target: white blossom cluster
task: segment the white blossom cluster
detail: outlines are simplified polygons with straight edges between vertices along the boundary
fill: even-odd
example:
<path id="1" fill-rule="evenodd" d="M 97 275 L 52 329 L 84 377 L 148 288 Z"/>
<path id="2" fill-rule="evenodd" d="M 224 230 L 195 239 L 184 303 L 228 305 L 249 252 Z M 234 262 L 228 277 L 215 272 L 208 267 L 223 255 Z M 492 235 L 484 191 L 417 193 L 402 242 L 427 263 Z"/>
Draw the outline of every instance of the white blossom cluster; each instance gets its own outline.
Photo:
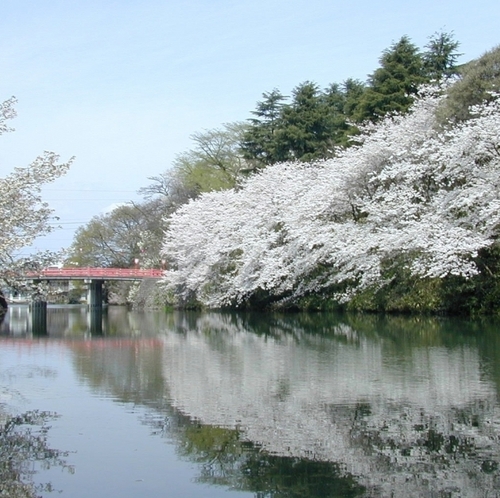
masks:
<path id="1" fill-rule="evenodd" d="M 379 124 L 365 128 L 356 139 L 361 145 L 338 151 L 334 159 L 313 163 L 285 163 L 272 166 L 247 180 L 240 189 L 208 193 L 184 206 L 171 216 L 162 251 L 170 266 L 164 281 L 181 303 L 194 299 L 210 307 L 238 305 L 259 292 L 290 299 L 329 288 L 341 289 L 336 296 L 338 300 L 347 300 L 359 290 L 384 284 L 384 269 L 396 264 L 405 266 L 414 276 L 441 277 L 448 275 L 470 276 L 478 272 L 473 260 L 479 249 L 491 245 L 498 234 L 500 206 L 500 99 L 474 107 L 472 119 L 445 129 L 438 127 L 435 118 L 436 108 L 444 97 L 438 88 L 426 88 L 408 114 L 388 117 Z"/>
<path id="2" fill-rule="evenodd" d="M 16 261 L 16 254 L 19 249 L 30 245 L 37 237 L 48 233 L 51 229 L 50 223 L 52 212 L 47 203 L 42 201 L 41 190 L 44 185 L 51 182 L 67 172 L 72 160 L 66 163 L 59 163 L 59 156 L 52 152 L 46 152 L 38 157 L 26 168 L 15 168 L 11 174 L 0 179 L 0 217 L 2 228 L 0 232 L 0 280 L 12 281 L 15 277 L 19 270 L 19 261 Z M 15 113 L 14 105 L 16 100 L 12 98 L 0 104 L 0 135 L 11 129 L 6 125 L 6 121 L 14 117 Z M 47 254 L 45 252 L 40 258 L 46 263 Z M 21 266 L 26 266 L 25 260 Z M 31 258 L 33 263 L 36 258 Z"/>

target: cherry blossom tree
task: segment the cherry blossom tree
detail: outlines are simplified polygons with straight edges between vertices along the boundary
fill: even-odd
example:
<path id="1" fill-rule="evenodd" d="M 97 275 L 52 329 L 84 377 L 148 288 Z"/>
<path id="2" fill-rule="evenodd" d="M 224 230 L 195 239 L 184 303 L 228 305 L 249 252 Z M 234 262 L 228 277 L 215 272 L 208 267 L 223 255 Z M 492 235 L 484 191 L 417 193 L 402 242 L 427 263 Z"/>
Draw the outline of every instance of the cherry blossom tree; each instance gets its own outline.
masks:
<path id="1" fill-rule="evenodd" d="M 499 191 L 500 147 L 500 102 L 498 96 L 471 109 L 472 119 L 445 129 L 436 125 L 436 110 L 443 98 L 442 88 L 423 88 L 409 114 L 388 116 L 377 124 L 366 126 L 356 140 L 360 145 L 337 151 L 334 158 L 314 163 L 284 163 L 274 165 L 248 179 L 241 189 L 208 193 L 182 207 L 170 217 L 162 254 L 171 266 L 165 277 L 166 286 L 180 305 L 195 302 L 211 307 L 245 305 L 262 296 L 269 300 L 291 303 L 308 294 L 330 292 L 340 302 L 346 302 L 362 290 L 386 286 L 390 279 L 388 269 L 402 267 L 416 278 L 443 278 L 453 275 L 469 278 L 478 272 L 475 259 L 479 251 L 494 244 L 498 234 L 500 207 Z"/>
<path id="2" fill-rule="evenodd" d="M 23 168 L 15 168 L 12 173 L 5 177 L 0 179 L 0 217 L 2 224 L 0 235 L 0 285 L 14 285 L 22 269 L 31 269 L 41 265 L 45 265 L 51 260 L 51 255 L 47 253 L 33 255 L 29 258 L 20 259 L 18 255 L 20 249 L 31 245 L 36 238 L 50 232 L 53 228 L 50 224 L 53 219 L 52 212 L 47 203 L 42 200 L 41 190 L 44 185 L 51 182 L 66 173 L 73 159 L 65 163 L 60 163 L 58 155 L 52 152 L 44 152 L 27 167 Z M 15 117 L 15 97 L 0 104 L 0 134 L 11 130 L 7 124 L 8 120 Z"/>

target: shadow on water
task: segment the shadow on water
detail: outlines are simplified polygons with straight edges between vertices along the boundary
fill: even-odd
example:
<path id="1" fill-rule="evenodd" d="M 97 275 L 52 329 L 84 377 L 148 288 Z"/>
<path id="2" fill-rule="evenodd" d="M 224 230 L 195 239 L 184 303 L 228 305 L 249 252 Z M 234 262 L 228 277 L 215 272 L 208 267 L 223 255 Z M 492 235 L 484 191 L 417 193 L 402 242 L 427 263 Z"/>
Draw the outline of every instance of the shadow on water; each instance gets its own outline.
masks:
<path id="1" fill-rule="evenodd" d="M 494 496 L 500 486 L 500 345 L 499 322 L 492 319 L 475 320 L 423 317 L 321 314 L 195 313 L 136 313 L 110 308 L 101 320 L 102 329 L 98 332 L 83 310 L 48 310 L 48 338 L 63 338 L 72 354 L 73 366 L 79 378 L 96 393 L 104 393 L 119 403 L 133 403 L 147 409 L 142 421 L 158 437 L 165 437 L 175 445 L 178 457 L 198 464 L 198 482 L 251 493 L 258 497 L 441 496 Z M 2 335 L 23 337 L 24 314 L 20 313 L 2 324 Z"/>

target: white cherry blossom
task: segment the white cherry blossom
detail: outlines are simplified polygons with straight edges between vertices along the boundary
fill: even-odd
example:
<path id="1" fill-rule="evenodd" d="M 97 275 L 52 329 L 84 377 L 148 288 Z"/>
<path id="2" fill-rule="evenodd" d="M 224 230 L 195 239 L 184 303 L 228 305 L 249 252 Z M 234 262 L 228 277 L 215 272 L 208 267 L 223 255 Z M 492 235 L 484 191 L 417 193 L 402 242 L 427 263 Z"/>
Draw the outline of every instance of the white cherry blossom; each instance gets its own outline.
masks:
<path id="1" fill-rule="evenodd" d="M 17 254 L 20 249 L 28 246 L 38 237 L 51 231 L 52 212 L 47 203 L 42 200 L 41 190 L 44 185 L 53 181 L 65 173 L 70 166 L 72 159 L 64 164 L 59 161 L 59 156 L 52 152 L 45 152 L 37 158 L 26 168 L 15 168 L 12 173 L 5 177 L 0 179 L 0 218 L 2 225 L 0 232 L 0 282 L 7 282 L 12 284 L 21 267 L 36 265 L 37 257 L 44 265 L 48 261 L 46 252 L 38 257 L 34 255 L 29 260 L 24 260 L 21 264 L 17 259 Z M 12 130 L 7 126 L 6 121 L 14 117 L 15 113 L 14 105 L 16 100 L 12 98 L 0 104 L 0 134 Z"/>
<path id="2" fill-rule="evenodd" d="M 440 90 L 427 88 L 409 114 L 389 117 L 377 125 L 365 128 L 359 140 L 361 145 L 338 151 L 335 158 L 315 163 L 287 163 L 271 166 L 251 178 L 237 190 L 209 193 L 179 209 L 169 220 L 162 254 L 171 264 L 165 278 L 166 287 L 183 303 L 194 299 L 210 307 L 242 304 L 256 294 L 263 293 L 292 301 L 297 297 L 331 288 L 344 288 L 336 297 L 344 301 L 366 287 L 384 285 L 383 268 L 394 264 L 405 265 L 415 276 L 442 277 L 449 275 L 471 276 L 477 272 L 474 259 L 480 249 L 491 245 L 498 235 L 500 208 L 500 101 L 496 99 L 474 108 L 472 119 L 448 129 L 439 128 L 433 115 L 442 97 Z"/>

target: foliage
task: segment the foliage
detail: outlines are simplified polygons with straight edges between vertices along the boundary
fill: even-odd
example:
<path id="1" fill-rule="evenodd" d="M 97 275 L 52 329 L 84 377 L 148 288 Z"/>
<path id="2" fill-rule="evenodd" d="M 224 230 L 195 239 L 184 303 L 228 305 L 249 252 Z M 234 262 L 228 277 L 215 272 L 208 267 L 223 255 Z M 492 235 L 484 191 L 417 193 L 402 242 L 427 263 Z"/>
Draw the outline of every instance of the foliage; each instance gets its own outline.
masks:
<path id="1" fill-rule="evenodd" d="M 134 266 L 136 260 L 141 267 L 159 267 L 161 263 L 158 258 L 162 233 L 162 216 L 164 212 L 164 207 L 160 200 L 155 199 L 141 204 L 129 204 L 120 206 L 108 213 L 94 217 L 87 225 L 80 227 L 77 231 L 72 245 L 68 252 L 67 263 L 84 267 L 90 266 L 128 268 Z"/>
<path id="2" fill-rule="evenodd" d="M 255 162 L 259 165 L 267 165 L 287 159 L 287 151 L 282 145 L 278 135 L 283 127 L 282 122 L 282 110 L 286 97 L 282 95 L 278 89 L 274 89 L 270 92 L 264 92 L 262 101 L 257 102 L 255 110 L 250 112 L 256 117 L 248 119 L 251 124 L 242 137 L 242 148 L 245 159 Z"/>
<path id="3" fill-rule="evenodd" d="M 444 290 L 446 299 L 455 310 L 462 313 L 498 313 L 500 298 L 500 248 L 497 240 L 491 246 L 483 248 L 479 251 L 476 260 L 479 271 L 470 281 L 458 280 L 454 279 L 448 282 Z"/>
<path id="4" fill-rule="evenodd" d="M 458 193 L 462 177 L 449 186 L 447 177 L 438 175 L 437 171 L 447 159 L 434 159 L 441 142 L 452 145 L 452 132 L 443 131 L 437 136 L 435 114 L 439 100 L 438 116 L 456 100 L 457 90 L 466 78 L 449 88 L 446 97 L 415 104 L 413 115 L 420 104 L 433 107 L 423 123 L 417 123 L 417 135 L 408 141 L 414 130 L 407 124 L 401 147 L 391 135 L 400 166 L 406 161 L 408 170 L 416 163 L 414 178 L 397 183 L 407 174 L 384 171 L 395 159 L 389 143 L 382 145 L 384 130 L 392 122 L 396 129 L 403 113 L 411 109 L 421 84 L 430 81 L 445 81 L 457 74 L 458 43 L 450 33 L 440 32 L 431 36 L 422 52 L 405 35 L 381 54 L 380 67 L 371 74 L 367 83 L 350 79 L 322 90 L 315 83 L 307 81 L 294 88 L 289 99 L 277 89 L 264 93 L 247 125 L 236 123 L 192 135 L 194 148 L 178 155 L 170 169 L 151 179 L 154 183 L 140 190 L 149 202 L 157 201 L 160 209 L 151 211 L 157 226 L 152 230 L 142 221 L 140 231 L 119 226 L 104 238 L 114 242 L 107 248 L 102 242 L 93 245 L 108 256 L 106 264 L 128 265 L 137 258 L 137 247 L 148 249 L 147 265 L 159 265 L 157 253 L 163 232 L 176 217 L 169 217 L 176 211 L 203 209 L 216 213 L 220 220 L 210 221 L 205 213 L 200 214 L 200 221 L 192 219 L 182 228 L 176 225 L 173 230 L 185 230 L 178 240 L 191 237 L 193 227 L 195 244 L 186 243 L 186 254 L 181 256 L 183 249 L 165 249 L 166 258 L 177 272 L 179 257 L 194 273 L 169 284 L 167 295 L 177 295 L 183 306 L 216 305 L 269 306 L 278 301 L 284 306 L 338 307 L 339 299 L 346 302 L 354 295 L 372 309 L 411 310 L 440 310 L 448 306 L 471 309 L 448 300 L 444 275 L 426 274 L 416 261 L 425 261 L 429 251 L 416 243 L 401 259 L 395 233 L 388 235 L 382 221 L 374 228 L 374 206 L 378 204 L 380 220 L 396 223 L 389 213 L 397 206 L 399 195 L 416 195 L 411 202 L 415 219 L 402 225 L 434 226 L 429 209 L 446 191 Z M 271 219 L 278 211 L 291 209 L 284 200 L 272 200 L 275 190 L 291 196 L 290 203 L 304 205 L 303 196 L 309 199 L 317 237 L 297 233 L 309 214 L 292 229 L 280 214 L 264 228 L 255 226 L 269 211 Z M 454 256 L 446 257 L 458 261 L 460 285 L 465 294 L 470 293 L 475 254 L 484 242 L 472 237 L 471 249 L 462 254 L 460 244 Z M 373 242 L 374 248 L 365 248 L 348 263 L 349 245 L 357 246 L 356 237 L 365 237 L 365 224 L 371 237 L 379 231 L 392 239 L 392 249 L 380 250 L 381 241 Z M 330 182 L 333 195 L 325 194 L 316 208 L 312 197 L 317 194 L 316 181 Z M 246 214 L 231 204 L 242 200 L 234 188 L 250 192 L 256 188 L 255 200 L 244 201 Z M 289 162 L 261 179 L 246 179 L 249 174 L 278 163 Z M 353 240 L 340 240 L 340 250 L 334 243 L 329 222 L 338 230 L 349 232 Z M 301 254 L 316 254 L 315 262 L 294 263 L 296 256 L 290 244 L 296 244 Z M 367 272 L 350 268 L 364 258 L 377 263 Z M 229 229 L 221 225 L 234 211 L 244 218 Z M 260 246 L 263 257 L 248 261 L 247 256 L 253 244 Z M 221 195 L 197 204 L 189 202 L 207 193 L 220 191 Z M 449 234 L 459 240 L 470 229 L 459 224 Z M 432 138 L 429 162 L 423 155 L 421 144 L 427 142 L 427 136 Z M 100 230 L 112 228 L 112 216 L 99 219 Z M 81 240 L 96 228 L 90 225 L 77 234 Z M 415 275 L 424 273 L 427 284 L 415 285 Z M 361 122 L 383 123 L 379 132 Z M 482 102 L 489 94 L 482 92 L 480 101 L 462 99 L 466 104 Z M 495 64 L 492 58 L 488 72 L 483 67 L 481 75 L 489 75 Z M 266 189 L 272 199 L 263 199 L 259 188 Z M 292 162 L 296 160 L 306 163 L 303 171 Z M 207 248 L 217 246 L 214 254 L 206 256 Z M 434 240 L 439 236 L 424 231 L 424 236 Z M 224 294 L 231 297 L 212 300 L 211 296 Z M 354 145 L 353 160 L 345 149 Z M 224 256 L 218 255 L 219 246 L 225 244 Z M 369 166 L 353 166 L 357 162 L 374 163 Z M 461 215 L 455 209 L 451 218 L 459 219 Z M 389 174 L 389 178 L 375 178 L 379 173 Z M 288 187 L 293 181 L 302 182 L 298 187 Z M 273 256 L 278 270 L 268 263 Z M 266 242 L 266 231 L 270 232 L 272 241 Z M 364 153 L 374 157 L 359 160 Z M 327 163 L 309 163 L 327 158 Z M 425 305 L 421 302 L 425 294 L 429 297 Z M 371 138 L 379 136 L 379 145 Z M 452 161 L 459 161 L 448 151 Z M 420 217 L 425 210 L 427 221 Z M 381 213 L 383 204 L 389 210 Z M 259 182 L 269 184 L 256 187 Z M 201 234 L 210 232 L 206 239 Z"/>
<path id="5" fill-rule="evenodd" d="M 453 73 L 458 43 L 453 41 L 453 36 L 441 32 L 430 39 L 427 52 L 420 54 L 407 37 L 383 53 L 381 68 L 375 71 L 368 85 L 358 80 L 348 79 L 341 84 L 333 84 L 323 91 L 315 83 L 307 81 L 294 87 L 290 100 L 277 89 L 264 93 L 247 124 L 239 123 L 225 124 L 220 128 L 192 134 L 193 147 L 177 156 L 170 169 L 149 179 L 153 182 L 140 190 L 146 201 L 131 208 L 138 214 L 139 208 L 148 214 L 148 222 L 139 215 L 133 226 L 117 221 L 126 214 L 117 210 L 111 214 L 95 218 L 87 225 L 78 231 L 68 259 L 81 265 L 130 266 L 135 259 L 146 260 L 149 266 L 158 266 L 158 252 L 166 225 L 162 218 L 171 214 L 178 208 L 204 193 L 238 188 L 250 174 L 264 167 L 280 162 L 298 160 L 305 162 L 334 156 L 339 148 L 358 143 L 359 121 L 370 118 L 379 119 L 381 114 L 396 109 L 406 109 L 413 99 L 404 93 L 425 79 L 424 73 L 435 76 Z M 384 109 L 374 113 L 362 107 L 376 94 L 386 102 Z M 252 300 L 257 303 L 269 302 L 267 291 L 263 289 L 253 294 Z M 138 246 L 148 253 L 147 257 L 137 251 Z M 160 209 L 150 209 L 153 200 Z M 193 295 L 192 305 L 198 304 Z"/>
<path id="6" fill-rule="evenodd" d="M 437 33 L 430 37 L 429 42 L 426 46 L 427 50 L 423 55 L 424 70 L 428 78 L 434 81 L 438 81 L 452 77 L 458 73 L 457 62 L 458 57 L 462 54 L 456 52 L 460 44 L 458 41 L 454 40 L 452 34 L 443 32 Z"/>
<path id="7" fill-rule="evenodd" d="M 357 139 L 361 144 L 339 152 L 335 158 L 314 163 L 288 163 L 273 165 L 247 180 L 241 189 L 209 193 L 182 207 L 170 217 L 162 254 L 171 264 L 164 280 L 181 305 L 197 301 L 208 307 L 243 306 L 258 295 L 289 306 L 308 294 L 329 293 L 336 301 L 347 302 L 362 292 L 384 288 L 396 283 L 423 279 L 414 296 L 418 300 L 434 282 L 448 278 L 470 279 L 481 272 L 478 255 L 492 246 L 498 234 L 500 201 L 498 196 L 500 117 L 500 101 L 496 99 L 475 107 L 469 120 L 443 131 L 436 126 L 435 112 L 443 98 L 441 88 L 426 88 L 407 114 L 386 117 L 378 124 L 364 127 Z M 401 302 L 394 308 L 415 307 Z"/>
<path id="8" fill-rule="evenodd" d="M 493 99 L 495 93 L 500 93 L 500 46 L 497 46 L 479 58 L 468 63 L 460 69 L 460 80 L 450 88 L 447 94 L 447 98 L 443 101 L 437 113 L 440 124 L 446 125 L 450 122 L 453 123 L 471 118 L 471 106 L 478 105 L 482 102 Z"/>
<path id="9" fill-rule="evenodd" d="M 48 233 L 54 228 L 49 224 L 53 220 L 52 212 L 47 203 L 42 201 L 41 192 L 44 185 L 52 182 L 66 173 L 73 159 L 65 163 L 59 163 L 59 156 L 51 152 L 46 152 L 37 158 L 26 168 L 15 168 L 13 172 L 4 178 L 0 178 L 0 218 L 2 222 L 2 229 L 0 233 L 0 284 L 17 285 L 20 270 L 37 268 L 54 260 L 55 255 L 46 253 L 40 254 L 33 254 L 29 259 L 19 260 L 18 255 L 19 250 L 32 244 L 35 239 Z M 0 104 L 0 134 L 11 130 L 7 125 L 6 121 L 16 116 L 14 106 L 16 101 L 14 97 Z"/>
<path id="10" fill-rule="evenodd" d="M 11 498 L 36 498 L 40 490 L 49 491 L 53 490 L 50 483 L 42 486 L 35 486 L 33 482 L 33 472 L 32 468 L 33 462 L 39 462 L 46 468 L 53 466 L 59 466 L 73 473 L 73 468 L 67 465 L 64 458 L 69 454 L 49 447 L 47 443 L 47 434 L 48 430 L 47 421 L 56 415 L 46 412 L 31 411 L 20 415 L 8 417 L 0 427 L 0 496 L 7 496 Z"/>
<path id="11" fill-rule="evenodd" d="M 361 97 L 357 107 L 355 118 L 359 122 L 367 120 L 374 121 L 391 112 L 406 112 L 411 105 L 420 85 L 426 81 L 423 61 L 418 49 L 407 36 L 403 36 L 399 41 L 383 52 L 380 59 L 381 67 L 374 71 L 370 77 L 368 87 Z"/>
<path id="12" fill-rule="evenodd" d="M 263 93 L 263 100 L 258 102 L 244 134 L 241 146 L 245 159 L 259 167 L 291 160 L 309 161 L 334 155 L 336 147 L 353 144 L 358 131 L 357 124 L 367 121 L 377 121 L 387 114 L 394 112 L 406 112 L 412 104 L 421 84 L 448 79 L 457 73 L 456 59 L 462 54 L 456 52 L 459 45 L 451 33 L 440 32 L 431 36 L 423 53 L 406 35 L 382 53 L 379 67 L 369 77 L 367 83 L 349 78 L 341 84 L 334 83 L 323 91 L 314 82 L 306 81 L 293 89 L 291 102 L 277 89 Z"/>

